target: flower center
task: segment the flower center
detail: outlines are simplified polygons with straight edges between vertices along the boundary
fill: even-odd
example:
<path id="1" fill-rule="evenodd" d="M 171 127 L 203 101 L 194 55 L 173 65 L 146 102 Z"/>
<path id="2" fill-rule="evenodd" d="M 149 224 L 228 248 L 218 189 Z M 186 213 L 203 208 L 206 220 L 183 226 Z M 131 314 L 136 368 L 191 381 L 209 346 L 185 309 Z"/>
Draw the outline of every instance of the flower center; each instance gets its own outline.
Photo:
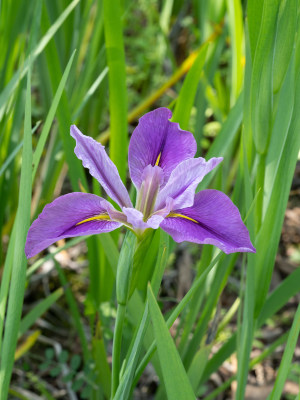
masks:
<path id="1" fill-rule="evenodd" d="M 163 181 L 163 171 L 160 167 L 156 166 L 149 165 L 143 170 L 142 182 L 141 186 L 138 192 L 137 198 L 136 209 L 142 212 L 144 216 L 144 221 L 146 221 L 152 213 L 154 209 L 156 198 L 161 185 Z"/>

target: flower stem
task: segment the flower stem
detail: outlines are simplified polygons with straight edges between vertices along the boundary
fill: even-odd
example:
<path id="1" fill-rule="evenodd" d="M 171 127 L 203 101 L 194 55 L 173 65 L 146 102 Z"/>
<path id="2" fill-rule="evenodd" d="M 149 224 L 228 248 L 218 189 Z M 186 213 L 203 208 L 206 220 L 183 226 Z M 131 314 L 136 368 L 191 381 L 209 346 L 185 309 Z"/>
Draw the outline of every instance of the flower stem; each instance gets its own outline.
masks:
<path id="1" fill-rule="evenodd" d="M 112 382 L 111 399 L 113 399 L 117 389 L 119 383 L 120 363 L 121 348 L 122 336 L 123 326 L 125 318 L 126 312 L 126 305 L 122 304 L 118 304 L 116 320 L 114 335 L 113 341 L 112 362 Z"/>

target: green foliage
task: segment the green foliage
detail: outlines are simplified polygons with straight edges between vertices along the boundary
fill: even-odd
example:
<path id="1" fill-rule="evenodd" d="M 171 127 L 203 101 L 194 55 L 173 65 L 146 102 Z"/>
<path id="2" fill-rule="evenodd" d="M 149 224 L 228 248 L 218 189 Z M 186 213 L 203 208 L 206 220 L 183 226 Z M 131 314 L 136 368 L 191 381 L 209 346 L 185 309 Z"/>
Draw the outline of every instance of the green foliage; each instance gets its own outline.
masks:
<path id="1" fill-rule="evenodd" d="M 19 0 L 12 2 L 0 2 L 0 225 L 1 229 L 0 344 L 0 386 L 1 400 L 11 395 L 21 398 L 28 396 L 18 392 L 18 376 L 14 376 L 10 388 L 16 348 L 29 344 L 33 328 L 54 310 L 63 309 L 68 317 L 61 321 L 78 341 L 63 344 L 61 351 L 39 338 L 23 353 L 25 388 L 45 398 L 53 400 L 48 382 L 57 382 L 83 399 L 104 400 L 111 397 L 111 382 L 115 399 L 130 400 L 147 365 L 150 361 L 159 380 L 156 398 L 213 398 L 228 389 L 233 380 L 237 381 L 236 399 L 243 399 L 249 373 L 254 366 L 273 354 L 278 345 L 286 345 L 270 399 L 280 398 L 286 379 L 299 380 L 299 365 L 292 359 L 299 331 L 299 307 L 295 313 L 292 325 L 257 357 L 251 359 L 251 353 L 259 341 L 264 324 L 276 324 L 279 317 L 274 317 L 299 291 L 299 268 L 286 276 L 271 293 L 270 287 L 282 226 L 300 146 L 300 59 L 299 4 L 296 0 L 200 1 L 147 0 L 127 1 L 34 0 L 25 5 Z M 199 185 L 198 190 L 210 187 L 224 191 L 231 196 L 245 220 L 258 253 L 244 257 L 217 255 L 211 246 L 178 247 L 163 231 L 150 234 L 137 244 L 132 233 L 117 232 L 88 238 L 74 238 L 29 261 L 28 270 L 23 247 L 30 221 L 40 213 L 44 205 L 63 193 L 82 190 L 102 195 L 97 182 L 87 177 L 81 164 L 74 154 L 74 142 L 69 133 L 70 123 L 77 123 L 84 133 L 102 141 L 119 170 L 124 183 L 128 182 L 127 161 L 129 135 L 142 113 L 159 106 L 174 109 L 173 120 L 194 133 L 200 154 L 209 157 L 224 156 L 223 167 L 209 174 Z M 176 290 L 165 293 L 166 283 L 161 284 L 165 270 L 172 275 L 178 264 L 180 252 L 189 255 L 194 281 L 176 305 L 163 301 L 176 295 Z M 209 377 L 235 352 L 238 364 L 237 372 L 213 392 L 207 393 Z M 48 265 L 54 266 L 49 275 L 49 290 L 33 300 L 28 295 L 22 316 L 24 295 L 36 290 L 35 276 Z M 76 257 L 76 272 L 67 270 L 75 261 L 69 257 L 71 247 L 82 249 L 86 239 L 88 251 Z M 229 295 L 235 299 L 229 311 L 223 309 L 220 299 Z M 113 335 L 117 345 L 111 374 L 110 359 Z M 39 326 L 43 337 L 51 335 L 47 328 Z M 116 300 L 123 305 L 116 313 Z M 76 285 L 69 277 L 76 275 Z M 211 353 L 214 345 L 220 350 Z"/>

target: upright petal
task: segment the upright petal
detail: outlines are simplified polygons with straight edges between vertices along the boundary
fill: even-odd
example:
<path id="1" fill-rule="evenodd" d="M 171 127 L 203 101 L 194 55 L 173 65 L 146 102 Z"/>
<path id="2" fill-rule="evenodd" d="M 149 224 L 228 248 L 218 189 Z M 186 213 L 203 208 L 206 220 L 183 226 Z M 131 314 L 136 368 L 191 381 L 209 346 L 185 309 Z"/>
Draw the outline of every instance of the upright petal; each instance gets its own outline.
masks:
<path id="1" fill-rule="evenodd" d="M 161 185 L 163 181 L 163 171 L 160 167 L 148 165 L 143 172 L 142 179 L 142 183 L 138 191 L 137 196 L 136 208 L 143 213 L 144 217 L 148 218 L 154 209 L 157 196 Z"/>
<path id="2" fill-rule="evenodd" d="M 122 223 L 111 221 L 107 211 L 109 204 L 107 201 L 96 195 L 84 193 L 71 193 L 58 198 L 51 203 L 45 206 L 42 212 L 36 220 L 32 224 L 28 232 L 25 248 L 27 258 L 32 257 L 52 244 L 60 239 L 70 237 L 108 232 L 116 229 L 122 225 Z"/>
<path id="3" fill-rule="evenodd" d="M 128 159 L 129 167 L 131 178 L 136 187 L 139 188 L 142 182 L 142 174 L 146 165 L 157 165 L 164 170 L 164 177 L 166 182 L 174 168 L 181 162 L 189 158 L 194 157 L 197 149 L 196 141 L 191 133 L 186 131 L 181 130 L 178 123 L 168 121 L 172 116 L 171 110 L 164 108 L 160 108 L 146 114 L 140 118 L 139 123 L 133 133 L 130 141 Z"/>
<path id="4" fill-rule="evenodd" d="M 171 235 L 176 242 L 188 241 L 197 243 L 210 244 L 214 245 L 218 247 L 227 254 L 235 252 L 256 252 L 251 242 L 248 231 L 242 220 L 239 212 L 237 208 L 227 196 L 221 192 L 214 190 L 205 190 L 196 194 L 194 204 L 192 207 L 178 210 L 171 212 L 160 225 L 161 228 Z"/>
<path id="5" fill-rule="evenodd" d="M 172 209 L 178 209 L 192 206 L 194 202 L 195 190 L 206 174 L 207 174 L 219 164 L 224 159 L 220 157 L 221 158 L 213 158 L 206 162 L 205 158 L 195 158 L 186 160 L 179 164 L 173 171 L 166 185 L 159 193 L 156 201 L 155 210 L 162 209 L 166 204 L 168 198 L 173 200 Z"/>
<path id="6" fill-rule="evenodd" d="M 97 179 L 108 195 L 112 199 L 119 204 L 120 207 L 126 206 L 131 208 L 132 204 L 129 195 L 124 185 L 121 180 L 117 169 L 114 163 L 111 161 L 106 152 L 104 146 L 90 137 L 83 135 L 75 125 L 71 125 L 71 136 L 76 140 L 75 155 L 81 160 L 84 167 L 89 169 L 90 174 Z"/>

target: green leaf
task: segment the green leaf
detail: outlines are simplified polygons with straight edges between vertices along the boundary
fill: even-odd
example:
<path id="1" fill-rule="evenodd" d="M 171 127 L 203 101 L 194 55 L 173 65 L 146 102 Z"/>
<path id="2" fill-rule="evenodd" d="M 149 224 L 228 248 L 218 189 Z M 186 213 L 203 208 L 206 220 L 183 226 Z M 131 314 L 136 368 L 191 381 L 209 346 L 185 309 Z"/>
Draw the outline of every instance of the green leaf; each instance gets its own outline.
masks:
<path id="1" fill-rule="evenodd" d="M 76 52 L 74 51 L 68 63 L 60 82 L 54 97 L 49 111 L 47 115 L 46 120 L 41 133 L 36 149 L 33 155 L 33 171 L 32 175 L 33 181 L 37 170 L 42 153 L 45 146 L 46 142 L 58 105 L 62 94 L 66 84 L 67 79 L 69 75 L 74 58 Z"/>
<path id="2" fill-rule="evenodd" d="M 47 348 L 45 351 L 45 356 L 47 360 L 53 360 L 54 356 L 54 352 L 53 348 Z"/>
<path id="3" fill-rule="evenodd" d="M 50 376 L 53 377 L 58 377 L 56 376 L 60 375 L 61 371 L 61 367 L 59 366 L 52 368 L 49 372 Z"/>
<path id="4" fill-rule="evenodd" d="M 297 7 L 298 3 L 297 0 L 284 0 L 280 2 L 275 45 L 274 61 L 273 78 L 273 90 L 275 93 L 278 92 L 284 79 L 292 55 L 294 44 L 294 40 L 296 32 L 297 24 Z"/>
<path id="5" fill-rule="evenodd" d="M 59 355 L 58 359 L 60 363 L 66 363 L 69 357 L 69 355 L 68 351 L 64 350 L 59 354 Z"/>
<path id="6" fill-rule="evenodd" d="M 167 394 L 168 400 L 187 400 L 196 398 L 189 380 L 175 345 L 167 327 L 166 323 L 161 313 L 149 283 L 148 290 L 148 299 L 151 318 L 153 325 L 154 333 L 157 345 L 158 354 L 164 380 L 164 383 Z"/>
<path id="7" fill-rule="evenodd" d="M 286 207 L 297 160 L 300 144 L 300 137 L 299 133 L 300 127 L 300 119 L 298 114 L 298 110 L 300 105 L 300 97 L 299 93 L 300 85 L 300 76 L 298 72 L 295 87 L 295 102 L 293 114 L 284 146 L 278 165 L 277 173 L 274 181 L 272 193 L 270 197 L 269 203 L 261 229 L 257 238 L 256 244 L 257 252 L 255 260 L 256 298 L 255 314 L 258 315 L 263 305 L 269 289 L 274 263 L 279 241 Z M 265 246 L 266 237 L 268 240 L 268 247 Z M 300 40 L 298 50 L 300 54 Z"/>
<path id="8" fill-rule="evenodd" d="M 274 43 L 276 35 L 276 31 L 277 13 L 279 4 L 279 0 L 265 0 L 264 3 L 263 13 L 261 26 L 253 63 L 251 87 L 250 100 L 251 105 L 252 129 L 256 148 L 259 153 L 263 154 L 266 150 L 271 132 L 272 118 L 272 103 L 273 99 L 272 80 L 273 70 L 274 48 Z"/>
<path id="9" fill-rule="evenodd" d="M 117 167 L 121 178 L 125 183 L 126 177 L 127 155 L 128 144 L 127 121 L 127 100 L 126 83 L 125 58 L 122 29 L 121 10 L 120 0 L 111 1 L 109 0 L 103 0 L 104 23 L 105 39 L 107 57 L 107 61 L 109 69 L 109 95 L 110 117 L 110 157 Z"/>
<path id="10" fill-rule="evenodd" d="M 228 0 L 226 1 L 229 17 L 229 26 L 231 42 L 231 104 L 234 104 L 240 93 L 242 87 L 243 79 L 242 51 L 243 49 L 243 26 L 242 5 L 240 0 Z"/>
<path id="11" fill-rule="evenodd" d="M 202 46 L 191 68 L 186 76 L 178 97 L 177 99 L 175 108 L 172 120 L 179 123 L 180 127 L 183 129 L 188 129 L 190 116 L 197 90 L 198 84 L 205 61 L 207 53 L 208 47 L 208 43 Z"/>
<path id="12" fill-rule="evenodd" d="M 98 380 L 104 393 L 106 398 L 110 398 L 111 392 L 111 372 L 105 347 L 104 339 L 96 337 L 92 339 L 92 348 L 93 356 L 95 364 L 95 370 L 98 374 Z"/>
<path id="13" fill-rule="evenodd" d="M 73 371 L 77 371 L 81 363 L 81 357 L 77 354 L 76 354 L 72 356 L 70 363 L 70 367 L 71 367 Z"/>
<path id="14" fill-rule="evenodd" d="M 81 378 L 73 382 L 72 387 L 72 388 L 74 391 L 78 391 L 83 385 L 85 383 L 83 378 Z"/>
<path id="15" fill-rule="evenodd" d="M 0 387 L 1 399 L 6 400 L 10 382 L 14 359 L 14 355 L 16 347 L 23 302 L 25 287 L 27 262 L 24 250 L 27 233 L 30 221 L 31 192 L 32 188 L 31 184 L 32 166 L 31 107 L 31 71 L 29 67 L 28 73 L 25 110 L 24 133 L 24 140 L 19 197 L 19 202 L 17 214 L 17 223 L 13 264 L 9 294 L 6 322 L 3 343 L 1 350 Z"/>
<path id="16" fill-rule="evenodd" d="M 298 340 L 300 329 L 300 305 L 299 305 L 296 312 L 286 345 L 285 349 L 280 365 L 279 369 L 273 389 L 271 394 L 268 400 L 279 400 L 283 391 L 285 382 L 287 378 L 289 370 L 293 357 L 295 348 Z"/>
<path id="17" fill-rule="evenodd" d="M 191 365 L 189 368 L 188 372 L 188 376 L 193 388 L 194 392 L 197 393 L 198 385 L 200 380 L 206 364 L 211 350 L 211 346 L 206 345 L 208 346 L 201 347 L 197 352 L 194 357 Z"/>
<path id="18" fill-rule="evenodd" d="M 22 320 L 20 324 L 19 332 L 19 336 L 23 335 L 36 321 L 43 314 L 60 298 L 63 294 L 64 293 L 62 288 L 59 288 L 54 292 L 46 298 L 38 303 Z"/>

